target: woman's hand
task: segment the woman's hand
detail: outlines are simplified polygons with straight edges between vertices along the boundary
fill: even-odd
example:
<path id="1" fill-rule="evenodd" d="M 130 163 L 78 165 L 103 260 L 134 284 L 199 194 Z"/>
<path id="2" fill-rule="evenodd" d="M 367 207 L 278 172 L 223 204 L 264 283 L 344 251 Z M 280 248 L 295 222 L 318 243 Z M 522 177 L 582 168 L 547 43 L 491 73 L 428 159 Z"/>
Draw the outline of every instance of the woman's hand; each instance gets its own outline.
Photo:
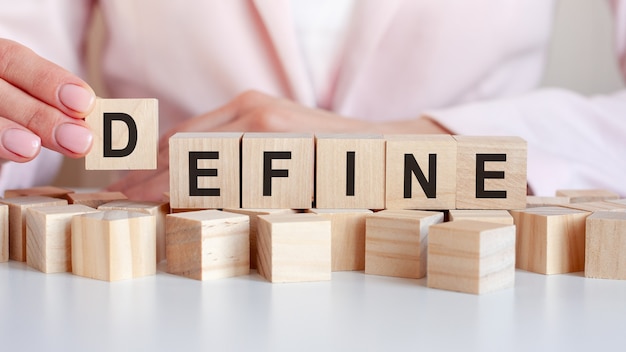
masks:
<path id="1" fill-rule="evenodd" d="M 76 76 L 39 56 L 29 49 L 15 42 L 0 38 L 0 161 L 26 162 L 37 156 L 42 146 L 71 157 L 82 157 L 90 150 L 93 137 L 83 118 L 92 111 L 95 101 L 95 93 L 86 83 Z"/>
<path id="2" fill-rule="evenodd" d="M 168 142 L 170 137 L 178 132 L 298 132 L 317 133 L 321 132 L 334 133 L 389 133 L 448 133 L 429 119 L 417 119 L 405 121 L 382 123 L 375 123 L 343 117 L 328 111 L 306 107 L 285 99 L 273 97 L 256 91 L 251 91 L 242 94 L 222 107 L 184 122 L 161 138 L 157 170 L 130 172 L 123 178 L 108 188 L 112 191 L 121 191 L 131 199 L 160 201 L 169 187 L 169 157 Z"/>

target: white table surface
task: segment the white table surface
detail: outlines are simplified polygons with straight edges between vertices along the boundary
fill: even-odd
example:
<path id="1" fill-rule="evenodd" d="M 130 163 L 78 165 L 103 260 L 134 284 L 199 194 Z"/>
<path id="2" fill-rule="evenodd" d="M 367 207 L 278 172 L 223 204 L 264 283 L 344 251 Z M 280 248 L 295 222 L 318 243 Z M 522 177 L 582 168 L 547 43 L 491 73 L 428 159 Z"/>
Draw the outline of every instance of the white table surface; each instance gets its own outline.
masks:
<path id="1" fill-rule="evenodd" d="M 626 281 L 587 279 L 581 273 L 546 276 L 517 270 L 515 288 L 479 296 L 426 288 L 426 279 L 415 280 L 366 275 L 361 272 L 334 272 L 331 282 L 271 284 L 254 272 L 246 276 L 203 282 L 175 276 L 159 271 L 156 276 L 111 283 L 64 274 L 44 274 L 27 267 L 24 263 L 12 262 L 0 264 L 0 351 L 276 351 L 564 351 L 624 351 L 626 347 Z"/>

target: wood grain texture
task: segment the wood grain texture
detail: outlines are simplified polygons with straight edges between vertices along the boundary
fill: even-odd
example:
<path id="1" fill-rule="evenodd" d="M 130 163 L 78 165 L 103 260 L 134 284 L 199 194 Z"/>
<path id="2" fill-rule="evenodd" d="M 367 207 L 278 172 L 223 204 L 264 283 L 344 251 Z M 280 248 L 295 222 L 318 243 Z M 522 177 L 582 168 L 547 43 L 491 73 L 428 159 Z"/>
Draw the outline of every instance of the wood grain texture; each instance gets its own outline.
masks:
<path id="1" fill-rule="evenodd" d="M 600 189 L 561 189 L 556 191 L 556 196 L 560 196 L 569 197 L 571 203 L 590 202 L 608 200 L 616 200 L 620 198 L 618 194 L 614 192 L 608 190 Z"/>
<path id="2" fill-rule="evenodd" d="M 258 238 L 257 242 L 259 254 L 258 261 L 258 273 L 271 282 L 292 282 L 327 281 L 331 279 L 331 221 L 319 215 L 307 213 L 279 215 L 265 215 L 259 216 Z"/>
<path id="3" fill-rule="evenodd" d="M 356 209 L 310 209 L 308 212 L 323 216 L 331 221 L 331 271 L 356 271 L 365 269 L 365 217 L 374 213 L 370 210 Z"/>
<path id="4" fill-rule="evenodd" d="M 40 196 L 29 196 L 25 197 L 21 197 L 5 199 L 0 199 L 0 203 L 9 205 L 9 258 L 12 260 L 27 262 L 26 232 L 27 234 L 26 219 L 26 210 L 31 207 L 54 206 L 60 206 L 68 204 L 67 200 Z"/>
<path id="5" fill-rule="evenodd" d="M 385 209 L 385 141 L 382 135 L 336 134 L 316 134 L 316 188 L 315 207 L 319 209 L 335 209 L 339 208 L 350 209 Z M 353 164 L 353 169 L 349 166 Z"/>
<path id="6" fill-rule="evenodd" d="M 4 204 L 0 204 L 0 263 L 9 261 L 9 209 L 8 205 Z"/>
<path id="7" fill-rule="evenodd" d="M 570 203 L 570 198 L 565 196 L 534 196 L 528 195 L 526 199 L 526 208 L 540 207 L 553 206 L 562 206 Z"/>
<path id="8" fill-rule="evenodd" d="M 27 258 L 26 263 L 31 267 L 45 273 L 72 272 L 71 257 L 71 223 L 73 216 L 88 213 L 95 212 L 98 210 L 82 205 L 73 204 L 68 205 L 28 208 L 26 214 L 26 220 L 27 232 L 26 236 Z"/>
<path id="9" fill-rule="evenodd" d="M 510 213 L 506 210 L 497 209 L 495 210 L 478 210 L 458 209 L 454 209 L 449 211 L 449 221 L 464 220 L 469 220 L 498 223 L 508 225 L 514 225 L 514 220 Z"/>
<path id="10" fill-rule="evenodd" d="M 431 210 L 442 209 L 446 210 L 456 208 L 456 170 L 457 144 L 455 139 L 449 135 L 385 135 L 386 143 L 386 200 L 385 205 L 386 209 L 416 209 Z M 416 162 L 427 182 L 434 185 L 434 197 L 429 197 L 415 176 L 409 173 L 411 186 L 410 197 L 405 197 L 406 159 Z M 435 178 L 431 179 L 430 175 L 433 170 Z M 433 160 L 432 171 L 430 164 Z"/>
<path id="11" fill-rule="evenodd" d="M 526 181 L 527 175 L 526 169 L 527 163 L 527 143 L 519 137 L 461 136 L 454 136 L 457 142 L 457 190 L 456 209 L 525 209 L 526 202 L 527 185 Z M 487 192 L 483 195 L 479 194 L 479 189 Z M 480 180 L 485 180 L 483 188 Z M 500 158 L 500 160 L 493 160 L 493 157 Z M 504 198 L 499 198 L 504 191 Z M 480 158 L 486 158 L 481 163 Z"/>
<path id="12" fill-rule="evenodd" d="M 297 210 L 289 209 L 261 209 L 227 208 L 223 211 L 234 213 L 243 214 L 249 216 L 250 226 L 249 236 L 250 250 L 250 269 L 257 269 L 258 251 L 257 247 L 258 229 L 258 216 L 263 215 L 295 214 Z"/>
<path id="13" fill-rule="evenodd" d="M 72 270 L 75 275 L 107 281 L 113 281 L 124 280 L 156 274 L 156 251 L 155 222 L 152 215 L 116 210 L 107 210 L 75 216 L 72 219 Z"/>
<path id="14" fill-rule="evenodd" d="M 96 209 L 101 205 L 107 203 L 114 201 L 121 200 L 128 200 L 127 196 L 120 192 L 90 192 L 88 193 L 76 193 L 68 194 L 68 200 L 70 204 L 79 204 L 87 206 Z"/>
<path id="15" fill-rule="evenodd" d="M 4 195 L 5 198 L 11 198 L 29 196 L 45 196 L 54 198 L 67 199 L 67 195 L 74 192 L 73 190 L 52 186 L 41 186 L 37 187 L 34 187 L 22 189 L 15 189 L 5 190 Z"/>
<path id="16" fill-rule="evenodd" d="M 619 280 L 626 280 L 626 212 L 597 212 L 587 217 L 586 224 L 585 265 L 584 273 L 585 277 L 592 278 L 612 279 Z"/>
<path id="17" fill-rule="evenodd" d="M 241 158 L 242 172 L 242 208 L 308 209 L 312 205 L 314 185 L 314 157 L 315 153 L 313 135 L 306 133 L 245 133 L 242 142 L 242 154 Z M 276 170 L 274 178 L 264 174 L 264 170 Z M 264 189 L 264 182 L 268 182 L 270 190 Z"/>
<path id="18" fill-rule="evenodd" d="M 469 220 L 459 220 L 435 225 L 430 228 L 429 236 L 427 286 L 429 287 L 476 294 L 480 294 L 513 287 L 515 279 L 515 226 Z"/>
<path id="19" fill-rule="evenodd" d="M 97 98 L 94 110 L 85 119 L 93 133 L 94 137 L 92 149 L 85 158 L 85 169 L 90 170 L 122 170 L 145 169 L 156 169 L 157 163 L 159 131 L 158 124 L 158 101 L 154 99 L 105 99 Z M 132 117 L 136 125 L 137 133 L 136 147 L 130 155 L 121 157 L 104 157 L 104 113 L 125 113 Z M 111 145 L 112 149 L 123 149 L 128 145 L 129 137 L 129 128 L 121 121 L 112 121 L 111 132 L 112 136 Z"/>
<path id="20" fill-rule="evenodd" d="M 250 224 L 248 215 L 237 214 L 215 210 L 206 210 L 185 213 L 171 214 L 166 217 L 166 242 L 167 272 L 174 274 L 200 280 L 223 278 L 249 274 L 250 267 L 249 258 L 249 232 Z"/>
<path id="21" fill-rule="evenodd" d="M 170 163 L 170 192 L 168 196 L 172 209 L 179 209 L 240 208 L 240 166 L 239 162 L 242 133 L 207 133 L 178 133 L 169 139 L 170 151 L 169 157 Z M 216 170 L 215 175 L 207 176 L 201 175 L 214 172 L 209 170 Z M 196 172 L 201 176 L 193 177 Z M 191 195 L 196 192 L 205 193 Z"/>
<path id="22" fill-rule="evenodd" d="M 156 224 L 156 259 L 158 263 L 165 259 L 166 259 L 165 250 L 165 217 L 169 212 L 169 203 L 158 202 L 122 200 L 115 200 L 117 201 L 108 202 L 99 206 L 98 210 L 121 210 L 142 213 L 154 216 Z"/>
<path id="23" fill-rule="evenodd" d="M 582 271 L 584 267 L 585 255 L 585 220 L 591 213 L 585 211 L 561 207 L 538 207 L 524 210 L 517 210 L 511 211 L 516 227 L 517 244 L 516 253 L 516 266 L 521 269 L 542 274 L 558 274 Z"/>
<path id="24" fill-rule="evenodd" d="M 369 274 L 409 278 L 421 278 L 426 276 L 428 236 L 430 226 L 443 221 L 443 212 L 401 210 L 384 210 L 366 217 L 365 273 Z"/>

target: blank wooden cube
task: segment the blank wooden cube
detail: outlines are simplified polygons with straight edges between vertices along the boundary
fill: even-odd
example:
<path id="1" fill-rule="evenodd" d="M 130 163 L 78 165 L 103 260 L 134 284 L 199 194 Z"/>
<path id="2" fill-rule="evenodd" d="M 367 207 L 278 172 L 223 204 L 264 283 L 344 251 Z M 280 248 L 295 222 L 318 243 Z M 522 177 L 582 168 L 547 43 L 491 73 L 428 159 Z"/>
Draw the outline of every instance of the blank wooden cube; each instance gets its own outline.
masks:
<path id="1" fill-rule="evenodd" d="M 494 223 L 469 220 L 459 220 L 431 226 L 429 234 L 427 283 L 428 287 L 469 293 L 480 294 L 513 287 L 515 279 L 515 226 Z"/>
<path id="2" fill-rule="evenodd" d="M 123 210 L 132 212 L 136 212 L 153 215 L 156 222 L 156 259 L 158 263 L 166 258 L 165 253 L 165 218 L 169 211 L 169 204 L 167 203 L 152 202 L 146 201 L 140 202 L 142 201 L 117 200 L 103 204 L 98 207 L 99 210 Z"/>
<path id="3" fill-rule="evenodd" d="M 311 207 L 313 194 L 314 180 L 314 142 L 312 134 L 282 133 L 245 133 L 242 142 L 242 155 L 241 159 L 242 167 L 242 208 L 278 208 L 307 209 Z"/>
<path id="4" fill-rule="evenodd" d="M 300 213 L 285 215 L 265 215 L 259 216 L 259 223 L 257 244 L 258 248 L 258 273 L 271 282 L 291 282 L 324 281 L 331 280 L 331 221 L 317 214 Z"/>
<path id="5" fill-rule="evenodd" d="M 70 204 L 78 204 L 85 205 L 92 208 L 97 209 L 101 205 L 114 201 L 121 200 L 127 200 L 127 197 L 123 193 L 119 192 L 93 192 L 89 193 L 73 193 L 68 195 L 68 199 Z"/>
<path id="6" fill-rule="evenodd" d="M 9 205 L 9 258 L 13 260 L 25 262 L 27 260 L 26 243 L 26 210 L 31 207 L 54 206 L 60 206 L 69 204 L 66 200 L 48 197 L 38 196 L 30 196 L 26 197 L 21 197 L 5 199 L 0 199 L 0 203 Z"/>
<path id="7" fill-rule="evenodd" d="M 365 273 L 370 274 L 410 278 L 421 278 L 426 275 L 428 234 L 430 226 L 443 221 L 443 212 L 401 210 L 384 210 L 366 217 Z"/>
<path id="8" fill-rule="evenodd" d="M 590 278 L 596 278 L 626 280 L 626 213 L 622 212 L 596 212 L 586 218 L 586 239 L 584 276 Z"/>
<path id="9" fill-rule="evenodd" d="M 240 204 L 240 146 L 242 133 L 208 133 L 178 133 L 169 139 L 170 179 L 170 190 L 169 199 L 172 208 L 181 209 L 238 208 Z"/>
<path id="10" fill-rule="evenodd" d="M 249 231 L 250 225 L 248 216 L 215 210 L 205 210 L 192 212 L 167 215 L 166 221 L 166 241 L 167 271 L 173 274 L 201 280 L 222 278 L 249 274 Z"/>
<path id="11" fill-rule="evenodd" d="M 527 177 L 526 167 L 527 163 L 527 146 L 525 141 L 518 137 L 491 137 L 469 136 L 455 136 L 457 143 L 457 192 L 456 209 L 522 209 L 526 207 Z"/>
<path id="12" fill-rule="evenodd" d="M 585 220 L 591 213 L 579 210 L 560 207 L 538 207 L 524 210 L 510 211 L 515 221 L 517 235 L 516 266 L 521 269 L 542 274 L 556 274 L 582 271 L 584 267 L 585 255 Z"/>
<path id="13" fill-rule="evenodd" d="M 347 271 L 364 270 L 365 266 L 365 217 L 373 213 L 371 210 L 353 209 L 310 209 L 309 212 L 323 216 L 331 221 L 331 271 Z"/>
<path id="14" fill-rule="evenodd" d="M 250 269 L 256 269 L 257 265 L 258 251 L 257 247 L 258 227 L 258 215 L 265 215 L 290 214 L 296 213 L 296 211 L 292 209 L 254 209 L 232 208 L 228 208 L 223 211 L 234 213 L 243 214 L 249 216 L 250 220 L 249 242 L 250 244 Z"/>
<path id="15" fill-rule="evenodd" d="M 35 187 L 23 189 L 17 189 L 5 190 L 4 197 L 7 198 L 11 198 L 29 196 L 45 196 L 54 198 L 67 199 L 67 195 L 74 192 L 73 190 L 52 186 L 38 186 L 40 187 Z"/>
<path id="16" fill-rule="evenodd" d="M 618 194 L 614 192 L 608 190 L 600 189 L 564 189 L 556 191 L 556 196 L 562 196 L 569 197 L 570 203 L 591 202 L 595 201 L 612 200 L 616 200 L 620 198 Z"/>
<path id="17" fill-rule="evenodd" d="M 461 209 L 454 209 L 449 211 L 449 221 L 465 220 L 469 220 L 498 223 L 508 225 L 514 225 L 514 220 L 510 213 L 506 210 L 502 210 L 498 209 L 494 210 L 483 210 Z"/>
<path id="18" fill-rule="evenodd" d="M 7 262 L 9 259 L 9 209 L 8 205 L 4 204 L 0 204 L 0 262 Z"/>
<path id="19" fill-rule="evenodd" d="M 106 281 L 118 281 L 152 275 L 156 274 L 156 245 L 154 216 L 140 213 L 115 210 L 106 210 L 74 216 L 72 220 L 71 236 L 72 270 L 75 275 Z"/>
<path id="20" fill-rule="evenodd" d="M 451 135 L 386 135 L 386 209 L 454 209 L 456 205 L 456 160 L 457 154 L 456 141 Z"/>
<path id="21" fill-rule="evenodd" d="M 626 211 L 626 204 L 622 204 L 614 202 L 606 201 L 593 201 L 591 202 L 583 202 L 573 203 L 562 205 L 562 207 L 587 211 L 591 212 L 606 211 L 619 211 L 623 212 Z"/>
<path id="22" fill-rule="evenodd" d="M 334 209 L 344 208 L 351 209 L 385 209 L 385 141 L 381 135 L 335 134 L 317 134 L 316 139 L 316 208 L 321 209 L 327 208 Z"/>
<path id="23" fill-rule="evenodd" d="M 85 166 L 87 170 L 119 170 L 142 169 L 156 169 L 157 165 L 159 131 L 158 126 L 158 101 L 154 99 L 97 99 L 95 107 L 91 114 L 86 117 L 86 121 L 90 126 L 94 136 L 92 149 L 85 159 Z"/>
<path id="24" fill-rule="evenodd" d="M 29 208 L 26 213 L 27 237 L 26 236 L 27 254 L 27 264 L 31 267 L 46 273 L 72 272 L 71 257 L 71 223 L 73 216 L 88 213 L 95 212 L 98 210 L 82 205 L 73 204 L 60 206 L 42 207 Z"/>

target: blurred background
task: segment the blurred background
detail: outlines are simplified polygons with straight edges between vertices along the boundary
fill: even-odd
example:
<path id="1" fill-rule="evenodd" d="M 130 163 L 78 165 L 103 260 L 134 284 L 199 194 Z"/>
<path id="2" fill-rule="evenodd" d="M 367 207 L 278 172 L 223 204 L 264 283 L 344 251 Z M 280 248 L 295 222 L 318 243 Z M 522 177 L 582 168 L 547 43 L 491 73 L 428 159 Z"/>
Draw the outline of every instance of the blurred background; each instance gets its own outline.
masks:
<path id="1" fill-rule="evenodd" d="M 560 0 L 557 8 L 555 25 L 545 74 L 541 86 L 552 87 L 563 87 L 587 95 L 609 93 L 624 87 L 624 83 L 618 70 L 614 49 L 612 20 L 607 1 L 579 0 Z M 107 185 L 116 178 L 116 171 L 88 171 L 84 169 L 84 160 L 66 159 L 61 172 L 53 184 L 65 187 L 99 187 Z M 102 37 L 102 24 L 97 15 L 88 52 L 93 67 L 97 67 L 99 47 Z M 106 96 L 95 69 L 90 71 L 89 81 L 100 96 Z"/>

